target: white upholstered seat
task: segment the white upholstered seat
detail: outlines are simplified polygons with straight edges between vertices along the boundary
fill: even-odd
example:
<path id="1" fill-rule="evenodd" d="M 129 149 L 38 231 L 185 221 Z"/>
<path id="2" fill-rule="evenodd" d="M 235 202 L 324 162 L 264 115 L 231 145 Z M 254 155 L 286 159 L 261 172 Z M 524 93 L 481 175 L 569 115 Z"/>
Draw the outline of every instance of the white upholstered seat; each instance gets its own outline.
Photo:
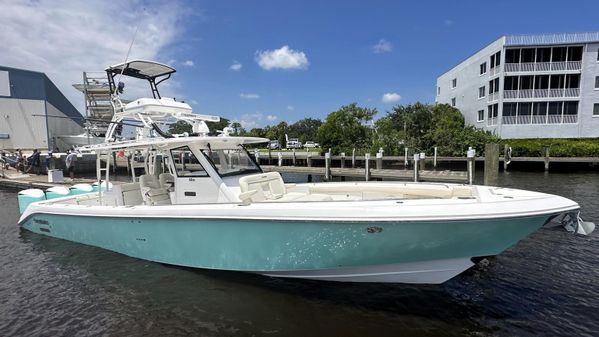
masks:
<path id="1" fill-rule="evenodd" d="M 315 194 L 292 192 L 288 192 L 281 175 L 277 172 L 267 172 L 269 173 L 264 173 L 245 176 L 239 179 L 240 193 L 240 200 L 245 201 L 257 202 L 264 201 L 324 201 L 333 200 L 330 196 L 322 194 Z"/>
<path id="2" fill-rule="evenodd" d="M 158 178 L 159 180 L 160 186 L 163 188 L 165 188 L 170 191 L 174 186 L 174 176 L 169 173 L 161 173 Z"/>
<path id="3" fill-rule="evenodd" d="M 144 204 L 149 205 L 166 205 L 171 204 L 171 202 L 168 190 L 165 188 L 161 187 L 159 180 L 153 175 L 146 174 L 139 177 L 139 181 L 140 189 Z"/>

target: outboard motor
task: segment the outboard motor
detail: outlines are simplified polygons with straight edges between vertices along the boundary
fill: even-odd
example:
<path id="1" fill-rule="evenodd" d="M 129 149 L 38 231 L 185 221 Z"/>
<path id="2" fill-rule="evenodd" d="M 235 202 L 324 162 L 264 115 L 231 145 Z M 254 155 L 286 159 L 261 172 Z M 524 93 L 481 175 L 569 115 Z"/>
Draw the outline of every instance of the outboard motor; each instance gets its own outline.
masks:
<path id="1" fill-rule="evenodd" d="M 55 186 L 47 189 L 46 190 L 46 199 L 48 200 L 63 197 L 70 195 L 71 191 L 67 187 L 59 186 Z"/>
<path id="2" fill-rule="evenodd" d="M 99 186 L 98 182 L 94 182 L 92 185 L 92 188 L 93 192 L 98 192 L 99 190 Z M 102 182 L 101 185 L 102 192 L 103 192 L 107 191 L 106 184 L 106 182 Z M 112 190 L 113 186 L 113 184 L 109 182 L 108 185 L 108 190 Z"/>
<path id="3" fill-rule="evenodd" d="M 18 201 L 20 214 L 23 214 L 30 203 L 46 200 L 45 192 L 40 189 L 29 189 L 18 192 Z"/>
<path id="4" fill-rule="evenodd" d="M 80 194 L 91 193 L 93 192 L 93 188 L 92 185 L 88 184 L 77 184 L 70 187 L 71 196 L 72 195 L 76 195 Z"/>

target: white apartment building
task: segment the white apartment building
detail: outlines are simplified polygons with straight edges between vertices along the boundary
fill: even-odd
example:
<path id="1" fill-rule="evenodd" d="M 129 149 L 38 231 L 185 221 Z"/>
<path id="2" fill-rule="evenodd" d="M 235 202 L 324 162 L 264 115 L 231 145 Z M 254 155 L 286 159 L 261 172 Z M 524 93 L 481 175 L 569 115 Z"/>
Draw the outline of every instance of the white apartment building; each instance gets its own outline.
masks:
<path id="1" fill-rule="evenodd" d="M 503 36 L 485 47 L 437 78 L 436 102 L 449 104 L 459 109 L 465 117 L 466 123 L 492 132 L 503 138 L 562 138 L 599 137 L 599 32 L 585 33 Z"/>

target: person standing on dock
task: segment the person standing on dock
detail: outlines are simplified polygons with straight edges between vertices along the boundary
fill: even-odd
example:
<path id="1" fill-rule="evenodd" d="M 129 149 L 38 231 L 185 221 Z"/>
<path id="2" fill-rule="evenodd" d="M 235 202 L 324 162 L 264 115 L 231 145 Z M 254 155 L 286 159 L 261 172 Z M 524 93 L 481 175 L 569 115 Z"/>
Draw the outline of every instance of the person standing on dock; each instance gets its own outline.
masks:
<path id="1" fill-rule="evenodd" d="M 54 169 L 55 164 L 54 160 L 53 153 L 52 151 L 48 151 L 45 161 L 46 170 L 48 171 Z"/>
<path id="2" fill-rule="evenodd" d="M 36 175 L 40 175 L 41 167 L 40 152 L 36 149 L 35 148 L 32 154 L 27 160 L 27 162 L 29 166 L 27 170 L 27 173 L 32 173 L 32 170 Z"/>
<path id="3" fill-rule="evenodd" d="M 74 179 L 75 164 L 77 156 L 75 152 L 71 150 L 67 152 L 67 155 L 65 159 L 65 165 L 71 179 Z"/>

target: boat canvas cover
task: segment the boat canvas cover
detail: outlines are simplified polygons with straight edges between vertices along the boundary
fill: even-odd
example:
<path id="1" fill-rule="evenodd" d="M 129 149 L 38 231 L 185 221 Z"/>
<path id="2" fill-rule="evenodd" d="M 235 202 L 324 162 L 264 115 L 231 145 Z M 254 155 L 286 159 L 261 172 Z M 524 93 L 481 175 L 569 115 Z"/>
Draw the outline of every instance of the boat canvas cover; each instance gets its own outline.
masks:
<path id="1" fill-rule="evenodd" d="M 167 65 L 156 62 L 144 60 L 133 60 L 127 62 L 111 66 L 105 69 L 108 72 L 115 74 L 123 73 L 123 75 L 143 79 L 151 79 L 171 74 L 177 71 L 175 69 Z"/>

